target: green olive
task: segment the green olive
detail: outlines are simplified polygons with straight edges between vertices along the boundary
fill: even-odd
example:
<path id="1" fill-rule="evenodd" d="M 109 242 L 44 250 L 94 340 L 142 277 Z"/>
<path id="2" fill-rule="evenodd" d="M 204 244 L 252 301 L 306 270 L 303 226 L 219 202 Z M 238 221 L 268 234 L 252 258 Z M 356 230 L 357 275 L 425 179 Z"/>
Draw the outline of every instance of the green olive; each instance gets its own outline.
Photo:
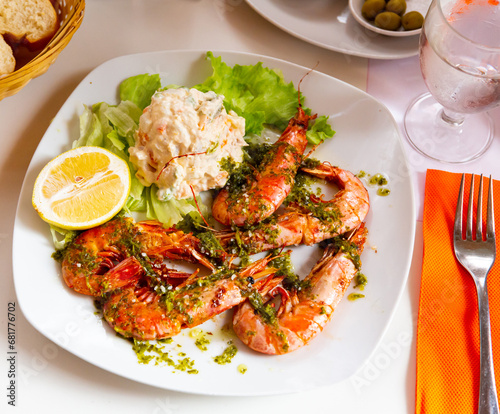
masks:
<path id="1" fill-rule="evenodd" d="M 368 20 L 373 20 L 376 16 L 379 13 L 383 11 L 386 5 L 384 0 L 367 0 L 363 5 L 361 11 L 363 17 Z"/>
<path id="2" fill-rule="evenodd" d="M 405 0 L 389 0 L 387 4 L 385 9 L 386 11 L 393 12 L 401 16 L 405 13 L 407 5 Z"/>
<path id="3" fill-rule="evenodd" d="M 397 14 L 393 12 L 382 12 L 377 15 L 375 19 L 375 25 L 382 29 L 394 31 L 398 29 L 401 25 L 401 17 Z"/>
<path id="4" fill-rule="evenodd" d="M 405 30 L 415 30 L 421 28 L 423 24 L 424 20 L 424 18 L 421 13 L 420 13 L 416 11 L 412 11 L 407 13 L 402 17 L 402 25 Z"/>

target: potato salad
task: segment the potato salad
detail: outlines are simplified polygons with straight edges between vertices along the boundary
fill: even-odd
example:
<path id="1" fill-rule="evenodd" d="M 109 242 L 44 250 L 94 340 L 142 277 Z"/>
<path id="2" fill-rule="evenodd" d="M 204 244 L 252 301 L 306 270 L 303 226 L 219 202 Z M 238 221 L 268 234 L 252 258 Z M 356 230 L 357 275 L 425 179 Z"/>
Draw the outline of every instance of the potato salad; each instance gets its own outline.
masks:
<path id="1" fill-rule="evenodd" d="M 129 148 L 130 160 L 137 169 L 136 176 L 143 185 L 148 186 L 155 183 L 158 188 L 157 196 L 161 200 L 188 198 L 203 191 L 224 186 L 229 174 L 221 168 L 221 160 L 230 156 L 237 163 L 241 162 L 243 155 L 242 147 L 246 145 L 244 138 L 245 132 L 245 119 L 232 111 L 227 112 L 223 104 L 224 97 L 211 91 L 205 93 L 193 88 L 177 88 L 156 92 L 153 96 L 150 105 L 144 109 L 139 121 L 139 127 L 135 135 L 135 145 Z"/>

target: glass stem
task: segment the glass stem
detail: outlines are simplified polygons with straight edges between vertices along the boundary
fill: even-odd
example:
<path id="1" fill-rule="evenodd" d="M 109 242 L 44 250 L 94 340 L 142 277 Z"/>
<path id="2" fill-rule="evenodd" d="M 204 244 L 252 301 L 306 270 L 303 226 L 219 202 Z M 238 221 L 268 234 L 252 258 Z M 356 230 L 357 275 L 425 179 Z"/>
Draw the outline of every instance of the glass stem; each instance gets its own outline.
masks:
<path id="1" fill-rule="evenodd" d="M 445 122 L 451 126 L 458 127 L 462 125 L 465 119 L 465 115 L 450 110 L 445 108 L 443 108 L 440 113 L 441 119 Z"/>

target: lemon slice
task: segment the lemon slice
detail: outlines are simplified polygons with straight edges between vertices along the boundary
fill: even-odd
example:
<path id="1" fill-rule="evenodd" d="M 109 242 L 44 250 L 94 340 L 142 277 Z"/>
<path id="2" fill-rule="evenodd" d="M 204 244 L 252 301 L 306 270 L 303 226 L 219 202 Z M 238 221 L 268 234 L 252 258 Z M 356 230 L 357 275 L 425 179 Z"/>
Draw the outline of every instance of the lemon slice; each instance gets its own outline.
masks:
<path id="1" fill-rule="evenodd" d="M 35 181 L 32 202 L 35 209 L 44 221 L 64 229 L 79 230 L 91 228 L 106 222 L 119 212 L 125 203 L 129 194 L 131 182 L 130 173 L 127 163 L 122 159 L 109 151 L 99 147 L 83 146 L 68 151 L 51 160 L 42 170 Z"/>

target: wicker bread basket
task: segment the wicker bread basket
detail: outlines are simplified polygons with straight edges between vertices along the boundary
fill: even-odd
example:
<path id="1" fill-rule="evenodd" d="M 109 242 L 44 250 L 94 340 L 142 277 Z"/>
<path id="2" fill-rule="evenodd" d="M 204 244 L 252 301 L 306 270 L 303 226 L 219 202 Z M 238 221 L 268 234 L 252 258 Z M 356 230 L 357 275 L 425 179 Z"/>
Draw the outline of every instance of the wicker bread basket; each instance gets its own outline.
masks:
<path id="1" fill-rule="evenodd" d="M 61 51 L 65 48 L 80 25 L 84 16 L 85 0 L 58 0 L 53 3 L 59 19 L 60 27 L 53 37 L 42 51 L 34 58 L 25 65 L 4 77 L 0 77 L 0 100 L 16 93 L 20 90 L 32 79 L 45 73 L 49 67 L 56 59 Z"/>

